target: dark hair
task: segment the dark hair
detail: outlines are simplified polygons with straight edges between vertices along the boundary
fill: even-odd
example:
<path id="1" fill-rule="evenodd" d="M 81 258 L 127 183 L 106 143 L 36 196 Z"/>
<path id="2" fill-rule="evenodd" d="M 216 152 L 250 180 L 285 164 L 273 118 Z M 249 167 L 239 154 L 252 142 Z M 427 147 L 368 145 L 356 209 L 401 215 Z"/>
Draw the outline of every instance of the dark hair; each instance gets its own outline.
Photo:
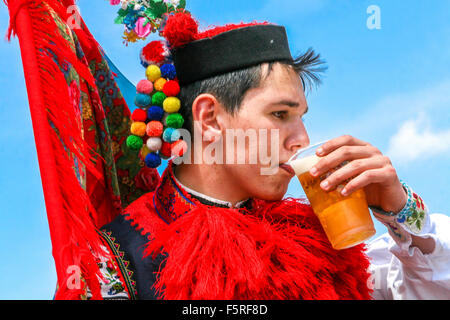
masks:
<path id="1" fill-rule="evenodd" d="M 192 115 L 192 105 L 198 95 L 205 93 L 209 93 L 215 96 L 224 106 L 229 113 L 233 114 L 238 111 L 245 95 L 248 90 L 259 86 L 264 78 L 262 72 L 262 65 L 259 65 L 235 71 L 192 83 L 182 87 L 179 95 L 182 105 L 180 112 L 185 120 L 183 128 L 192 133 L 193 116 Z M 324 61 L 320 59 L 320 54 L 316 54 L 310 47 L 307 52 L 290 61 L 284 61 L 270 62 L 268 71 L 265 77 L 269 76 L 273 68 L 274 64 L 278 62 L 284 65 L 292 67 L 298 74 L 302 82 L 304 90 L 311 89 L 321 83 L 320 74 L 325 71 Z"/>

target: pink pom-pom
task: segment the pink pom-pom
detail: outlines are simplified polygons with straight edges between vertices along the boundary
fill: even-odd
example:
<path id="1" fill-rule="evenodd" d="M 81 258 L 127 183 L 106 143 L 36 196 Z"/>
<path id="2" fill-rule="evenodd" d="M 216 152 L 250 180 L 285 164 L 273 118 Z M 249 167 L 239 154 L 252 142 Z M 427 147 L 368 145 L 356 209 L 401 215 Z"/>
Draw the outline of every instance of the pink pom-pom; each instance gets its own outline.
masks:
<path id="1" fill-rule="evenodd" d="M 189 13 L 180 12 L 171 16 L 168 20 L 163 32 L 163 36 L 167 39 L 170 45 L 175 48 L 180 47 L 195 40 L 198 33 L 198 24 L 192 17 Z"/>
<path id="2" fill-rule="evenodd" d="M 151 81 L 147 80 L 141 80 L 137 85 L 136 90 L 137 88 L 137 92 L 149 95 L 153 92 L 153 85 Z"/>
<path id="3" fill-rule="evenodd" d="M 147 124 L 147 128 L 146 132 L 149 137 L 160 137 L 162 134 L 164 129 L 162 123 L 158 121 L 152 121 Z"/>

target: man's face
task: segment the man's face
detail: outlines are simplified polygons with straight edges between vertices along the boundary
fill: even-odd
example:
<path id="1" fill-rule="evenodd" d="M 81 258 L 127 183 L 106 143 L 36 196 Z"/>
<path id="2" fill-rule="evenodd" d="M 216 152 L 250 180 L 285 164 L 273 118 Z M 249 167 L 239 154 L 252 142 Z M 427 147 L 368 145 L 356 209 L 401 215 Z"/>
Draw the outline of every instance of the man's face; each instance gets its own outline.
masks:
<path id="1" fill-rule="evenodd" d="M 245 164 L 233 164 L 225 163 L 227 175 L 233 180 L 235 186 L 242 189 L 242 193 L 252 197 L 267 200 L 279 200 L 285 195 L 290 180 L 295 175 L 284 168 L 282 164 L 287 162 L 297 149 L 309 146 L 309 138 L 302 119 L 308 108 L 300 78 L 292 68 L 276 63 L 268 76 L 263 78 L 259 87 L 250 90 L 246 93 L 239 110 L 236 114 L 226 116 L 221 124 L 227 129 L 234 129 L 237 134 L 239 128 L 244 131 L 251 130 L 258 136 L 258 146 L 251 146 L 247 137 L 245 147 Z M 224 156 L 234 155 L 242 151 L 242 144 L 240 150 L 224 148 Z M 272 157 L 272 163 L 263 162 L 261 155 Z M 268 65 L 263 65 L 262 74 L 267 75 Z M 256 164 L 250 161 L 257 152 L 258 160 Z M 278 132 L 278 139 L 274 142 L 272 136 L 276 137 Z M 266 128 L 267 136 L 261 134 Z M 226 137 L 225 131 L 222 136 Z M 262 174 L 265 168 L 266 173 Z M 268 170 L 271 166 L 273 170 Z"/>

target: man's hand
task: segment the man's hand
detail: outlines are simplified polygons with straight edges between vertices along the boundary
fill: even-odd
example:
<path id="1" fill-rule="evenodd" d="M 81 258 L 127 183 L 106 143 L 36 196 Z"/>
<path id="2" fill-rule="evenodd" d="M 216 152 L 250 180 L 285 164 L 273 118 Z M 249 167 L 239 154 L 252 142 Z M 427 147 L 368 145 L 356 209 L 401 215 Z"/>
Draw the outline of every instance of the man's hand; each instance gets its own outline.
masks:
<path id="1" fill-rule="evenodd" d="M 348 163 L 334 172 L 321 183 L 321 187 L 327 191 L 333 190 L 340 185 L 345 186 L 341 193 L 344 195 L 349 195 L 355 191 L 364 188 L 369 206 L 375 206 L 379 207 L 385 211 L 397 213 L 403 208 L 407 200 L 407 196 L 400 182 L 396 172 L 389 158 L 385 156 L 375 147 L 351 136 L 343 136 L 327 142 L 317 150 L 317 155 L 323 158 L 310 170 L 310 174 L 316 177 L 320 176 L 337 167 L 344 162 Z"/>

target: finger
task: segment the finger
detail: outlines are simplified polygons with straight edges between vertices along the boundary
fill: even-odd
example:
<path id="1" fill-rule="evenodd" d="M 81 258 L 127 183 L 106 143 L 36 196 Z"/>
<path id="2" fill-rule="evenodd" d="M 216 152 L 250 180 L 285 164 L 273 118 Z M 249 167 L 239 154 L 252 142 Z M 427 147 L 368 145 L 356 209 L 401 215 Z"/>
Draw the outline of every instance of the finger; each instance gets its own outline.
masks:
<path id="1" fill-rule="evenodd" d="M 369 144 L 352 136 L 348 135 L 345 135 L 328 141 L 317 150 L 317 155 L 322 157 L 345 145 L 354 146 L 358 146 L 356 145 L 362 146 L 367 145 Z"/>
<path id="2" fill-rule="evenodd" d="M 345 183 L 349 179 L 357 176 L 364 172 L 369 170 L 382 168 L 388 164 L 388 163 L 384 157 L 375 157 L 371 158 L 354 160 L 334 172 L 321 183 L 322 188 L 327 191 L 332 190 L 338 186 Z"/>
<path id="3" fill-rule="evenodd" d="M 380 169 L 375 169 L 362 172 L 362 173 L 347 183 L 341 192 L 342 195 L 346 196 L 350 195 L 354 192 L 367 186 L 374 183 L 380 183 L 385 180 L 386 174 L 386 168 L 378 168 Z"/>
<path id="4" fill-rule="evenodd" d="M 350 161 L 358 159 L 368 158 L 377 155 L 381 155 L 381 152 L 377 148 L 370 146 L 342 146 L 321 159 L 310 171 L 310 174 L 316 177 L 321 175 L 337 167 L 341 164 L 346 161 Z"/>

